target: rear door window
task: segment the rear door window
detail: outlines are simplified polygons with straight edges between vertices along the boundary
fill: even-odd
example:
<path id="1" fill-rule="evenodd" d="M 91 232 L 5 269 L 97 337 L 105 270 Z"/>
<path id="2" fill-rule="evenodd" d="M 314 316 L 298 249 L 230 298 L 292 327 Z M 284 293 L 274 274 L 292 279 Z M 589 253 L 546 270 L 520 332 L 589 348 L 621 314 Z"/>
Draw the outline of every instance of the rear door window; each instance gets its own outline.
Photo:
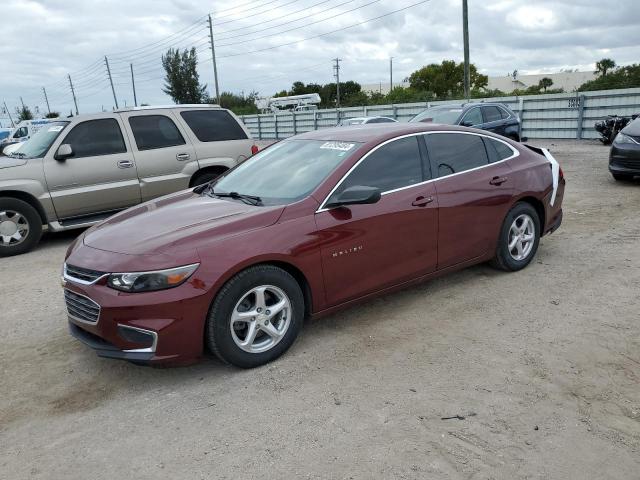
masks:
<path id="1" fill-rule="evenodd" d="M 496 106 L 486 106 L 482 108 L 485 121 L 487 123 L 501 120 L 503 118 L 501 113 L 501 109 Z"/>
<path id="2" fill-rule="evenodd" d="M 174 122 L 168 117 L 164 115 L 147 115 L 130 117 L 129 122 L 139 151 L 162 148 L 181 145 L 185 145 L 185 141 Z"/>
<path id="3" fill-rule="evenodd" d="M 72 148 L 74 153 L 74 157 L 85 157 L 124 153 L 127 151 L 119 124 L 115 119 L 111 118 L 103 119 L 91 120 L 80 123 L 73 127 L 62 143 L 69 144 Z"/>
<path id="4" fill-rule="evenodd" d="M 487 137 L 483 137 L 483 140 L 487 149 L 487 154 L 488 152 L 490 162 L 493 163 L 499 161 L 504 160 L 514 155 L 514 152 L 511 147 L 500 141 Z"/>
<path id="5" fill-rule="evenodd" d="M 248 138 L 242 127 L 238 123 L 226 110 L 188 110 L 179 113 L 196 136 L 202 142 L 209 142 L 235 140 L 243 140 Z"/>
<path id="6" fill-rule="evenodd" d="M 355 168 L 338 188 L 333 196 L 340 194 L 347 188 L 353 186 L 365 186 L 376 187 L 385 192 L 419 183 L 423 181 L 422 163 L 417 136 L 410 136 L 393 141 L 379 148 L 369 155 Z"/>
<path id="7" fill-rule="evenodd" d="M 425 135 L 429 157 L 435 165 L 438 177 L 442 177 L 470 170 L 490 164 L 483 142 L 482 137 L 477 135 L 457 133 L 435 133 Z"/>

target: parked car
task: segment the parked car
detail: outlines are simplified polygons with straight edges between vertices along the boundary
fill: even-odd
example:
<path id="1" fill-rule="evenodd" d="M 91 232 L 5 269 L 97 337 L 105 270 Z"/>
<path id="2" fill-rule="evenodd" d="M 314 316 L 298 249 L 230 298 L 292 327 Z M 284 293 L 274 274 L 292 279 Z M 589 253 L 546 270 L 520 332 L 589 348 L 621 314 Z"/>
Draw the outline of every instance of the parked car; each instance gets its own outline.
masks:
<path id="1" fill-rule="evenodd" d="M 347 126 L 368 124 L 385 123 L 396 123 L 397 121 L 392 118 L 380 116 L 374 116 L 370 117 L 359 117 L 343 119 L 339 125 L 342 126 Z"/>
<path id="2" fill-rule="evenodd" d="M 509 107 L 502 103 L 494 103 L 485 102 L 481 103 L 448 104 L 431 107 L 412 118 L 408 122 L 430 122 L 442 124 L 467 126 L 486 130 L 509 138 L 517 142 L 521 140 L 520 136 L 521 128 L 520 119 Z"/>
<path id="3" fill-rule="evenodd" d="M 640 176 L 640 116 L 630 123 L 618 133 L 614 140 L 610 151 L 609 164 L 609 170 L 614 178 L 619 181 L 630 180 L 635 176 Z"/>
<path id="4" fill-rule="evenodd" d="M 2 141 L 10 135 L 12 131 L 11 129 L 0 128 L 0 146 L 2 143 Z"/>
<path id="5" fill-rule="evenodd" d="M 10 156 L 0 159 L 0 257 L 24 253 L 38 244 L 44 224 L 54 232 L 93 225 L 120 210 L 156 197 L 210 181 L 228 169 L 243 161 L 257 151 L 248 131 L 232 112 L 208 105 L 134 108 L 55 121 L 39 131 Z"/>
<path id="6" fill-rule="evenodd" d="M 14 128 L 10 132 L 6 137 L 0 140 L 0 153 L 4 152 L 4 149 L 10 145 L 18 143 L 24 142 L 30 138 L 44 126 L 49 124 L 53 121 L 49 119 L 35 119 L 33 120 L 23 120 Z"/>
<path id="7" fill-rule="evenodd" d="M 525 146 L 479 130 L 438 125 L 400 123 L 392 125 L 323 129 L 292 137 L 269 147 L 211 183 L 145 203 L 118 214 L 84 232 L 66 252 L 63 279 L 71 333 L 103 356 L 143 362 L 190 363 L 202 355 L 205 345 L 223 361 L 242 367 L 255 367 L 281 356 L 296 339 L 305 317 L 324 314 L 379 293 L 488 260 L 501 270 L 516 271 L 526 267 L 535 255 L 541 236 L 559 228 L 565 182 L 561 168 L 548 151 Z"/>

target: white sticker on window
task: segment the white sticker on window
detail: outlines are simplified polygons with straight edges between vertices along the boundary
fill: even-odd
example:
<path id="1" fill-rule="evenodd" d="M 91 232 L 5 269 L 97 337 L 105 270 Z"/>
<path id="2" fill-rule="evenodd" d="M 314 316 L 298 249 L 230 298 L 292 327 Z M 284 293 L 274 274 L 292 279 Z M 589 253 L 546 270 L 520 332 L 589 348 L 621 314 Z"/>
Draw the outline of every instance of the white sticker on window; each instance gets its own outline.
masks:
<path id="1" fill-rule="evenodd" d="M 334 142 L 326 142 L 319 148 L 324 149 L 328 149 L 337 150 L 345 152 L 348 151 L 354 147 L 355 145 L 354 143 Z"/>
<path id="2" fill-rule="evenodd" d="M 60 132 L 63 128 L 63 126 L 53 126 L 48 129 L 49 132 Z"/>

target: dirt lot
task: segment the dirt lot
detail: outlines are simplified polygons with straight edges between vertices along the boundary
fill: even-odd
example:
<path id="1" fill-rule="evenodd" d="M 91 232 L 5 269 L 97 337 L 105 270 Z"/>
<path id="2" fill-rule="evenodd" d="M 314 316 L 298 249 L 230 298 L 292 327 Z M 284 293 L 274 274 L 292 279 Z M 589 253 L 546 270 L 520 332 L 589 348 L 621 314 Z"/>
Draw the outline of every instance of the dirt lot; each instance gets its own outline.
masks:
<path id="1" fill-rule="evenodd" d="M 542 241 L 536 260 L 522 272 L 506 275 L 483 265 L 385 297 L 307 325 L 300 339 L 285 357 L 270 365 L 249 371 L 226 367 L 211 359 L 190 368 L 155 369 L 99 358 L 68 335 L 59 277 L 63 255 L 74 234 L 47 235 L 38 251 L 1 261 L 0 342 L 0 478 L 12 479 L 300 478 L 321 479 L 639 479 L 640 467 L 640 184 L 616 184 L 606 170 L 607 148 L 593 141 L 577 142 L 535 142 L 551 147 L 564 169 L 568 182 L 564 205 L 565 221 L 560 230 Z M 461 414 L 465 419 L 440 419 Z"/>

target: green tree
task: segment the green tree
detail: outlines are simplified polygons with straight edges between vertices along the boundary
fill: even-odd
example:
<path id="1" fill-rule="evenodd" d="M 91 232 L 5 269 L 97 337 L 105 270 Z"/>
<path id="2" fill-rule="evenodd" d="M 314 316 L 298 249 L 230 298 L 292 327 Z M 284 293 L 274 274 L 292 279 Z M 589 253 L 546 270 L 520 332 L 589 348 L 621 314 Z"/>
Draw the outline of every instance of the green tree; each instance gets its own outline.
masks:
<path id="1" fill-rule="evenodd" d="M 640 63 L 631 65 L 620 67 L 591 81 L 585 83 L 579 87 L 578 91 L 588 91 L 614 89 L 631 88 L 640 87 Z"/>
<path id="2" fill-rule="evenodd" d="M 259 113 L 258 109 L 255 102 L 258 97 L 258 93 L 256 91 L 252 91 L 246 96 L 236 95 L 230 92 L 222 92 L 220 95 L 220 106 L 228 109 L 239 115 L 247 115 Z M 210 99 L 210 103 L 214 103 L 216 99 Z"/>
<path id="3" fill-rule="evenodd" d="M 419 91 L 433 92 L 439 98 L 452 98 L 461 97 L 464 93 L 464 63 L 458 63 L 452 60 L 445 60 L 440 64 L 430 64 L 412 73 L 409 78 L 410 87 Z M 479 73 L 475 65 L 470 64 L 470 86 L 472 90 L 477 90 L 485 88 L 488 83 L 488 77 Z"/>
<path id="4" fill-rule="evenodd" d="M 163 92 L 170 96 L 176 104 L 189 104 L 202 103 L 207 100 L 206 89 L 206 85 L 199 84 L 199 76 L 197 70 L 197 59 L 195 47 L 190 50 L 185 49 L 182 53 L 177 49 L 170 48 L 165 55 L 162 56 L 162 64 L 166 74 Z"/>
<path id="5" fill-rule="evenodd" d="M 45 115 L 45 118 L 57 118 L 61 115 L 60 114 L 59 112 L 51 111 Z"/>
<path id="6" fill-rule="evenodd" d="M 543 89 L 545 93 L 547 92 L 547 88 L 551 87 L 553 85 L 553 81 L 552 79 L 548 77 L 544 77 L 539 81 L 538 88 Z"/>
<path id="7" fill-rule="evenodd" d="M 606 76 L 609 71 L 615 69 L 616 65 L 615 61 L 609 58 L 604 58 L 596 63 L 596 69 L 594 73 L 599 74 Z"/>
<path id="8" fill-rule="evenodd" d="M 31 120 L 34 118 L 32 113 L 28 106 L 24 106 L 21 108 L 16 108 L 16 112 L 18 116 L 18 121 Z"/>

